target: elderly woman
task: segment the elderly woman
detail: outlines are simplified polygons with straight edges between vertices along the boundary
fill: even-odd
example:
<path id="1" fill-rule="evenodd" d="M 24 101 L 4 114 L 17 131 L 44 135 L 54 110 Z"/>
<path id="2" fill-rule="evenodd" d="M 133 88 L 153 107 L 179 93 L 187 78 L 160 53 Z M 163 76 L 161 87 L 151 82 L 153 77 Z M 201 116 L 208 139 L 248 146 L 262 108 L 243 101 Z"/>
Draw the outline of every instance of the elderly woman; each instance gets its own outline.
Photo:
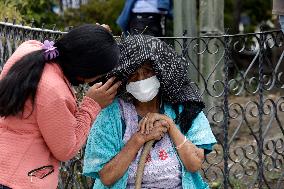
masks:
<path id="1" fill-rule="evenodd" d="M 205 154 L 209 153 L 216 142 L 211 130 L 207 119 L 202 111 L 204 105 L 199 94 L 190 83 L 187 70 L 188 66 L 186 60 L 179 56 L 163 42 L 150 36 L 137 35 L 128 37 L 121 42 L 121 61 L 119 66 L 113 71 L 115 75 L 123 75 L 127 81 L 125 85 L 126 92 L 121 91 L 119 97 L 110 106 L 102 110 L 98 116 L 89 136 L 85 152 L 84 169 L 84 174 L 96 179 L 93 189 L 108 188 L 134 188 L 136 172 L 142 149 L 145 143 L 152 140 L 156 140 L 146 160 L 142 183 L 142 188 L 187 188 L 203 189 L 209 187 L 202 179 L 198 171 L 201 167 Z"/>

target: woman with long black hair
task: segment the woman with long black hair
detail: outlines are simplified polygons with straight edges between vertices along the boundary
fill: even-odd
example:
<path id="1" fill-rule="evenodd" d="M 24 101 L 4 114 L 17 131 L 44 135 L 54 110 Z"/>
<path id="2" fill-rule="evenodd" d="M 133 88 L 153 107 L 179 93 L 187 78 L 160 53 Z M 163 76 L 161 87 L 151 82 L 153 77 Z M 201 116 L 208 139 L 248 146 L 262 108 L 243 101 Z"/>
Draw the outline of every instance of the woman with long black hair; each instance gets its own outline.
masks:
<path id="1" fill-rule="evenodd" d="M 84 25 L 71 30 L 55 43 L 47 40 L 43 43 L 33 40 L 25 42 L 19 46 L 6 63 L 0 77 L 0 176 L 0 187 L 17 189 L 34 188 L 55 189 L 58 183 L 59 163 L 70 159 L 75 156 L 86 140 L 92 123 L 101 109 L 111 103 L 121 82 L 114 82 L 115 78 L 111 78 L 105 83 L 94 84 L 87 92 L 80 105 L 78 106 L 71 86 L 94 81 L 114 68 L 118 62 L 119 56 L 119 50 L 116 42 L 111 33 L 104 27 L 97 25 Z"/>

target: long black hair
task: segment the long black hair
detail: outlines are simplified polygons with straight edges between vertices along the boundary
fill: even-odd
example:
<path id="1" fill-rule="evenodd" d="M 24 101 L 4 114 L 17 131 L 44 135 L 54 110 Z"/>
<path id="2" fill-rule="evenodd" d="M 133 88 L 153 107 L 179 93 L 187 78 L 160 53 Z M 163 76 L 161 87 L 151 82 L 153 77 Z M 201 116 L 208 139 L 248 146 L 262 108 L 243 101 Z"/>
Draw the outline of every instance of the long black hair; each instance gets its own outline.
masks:
<path id="1" fill-rule="evenodd" d="M 0 116 L 16 115 L 23 110 L 25 102 L 29 97 L 34 101 L 38 84 L 45 64 L 45 61 L 43 55 L 43 50 L 39 50 L 31 53 L 29 55 L 25 56 L 15 64 L 11 67 L 7 74 L 0 82 Z"/>
<path id="2" fill-rule="evenodd" d="M 184 134 L 186 134 L 191 127 L 194 120 L 202 110 L 205 106 L 203 102 L 191 101 L 187 101 L 189 102 L 184 102 L 179 104 L 174 104 L 173 107 L 174 110 L 176 115 L 175 123 L 179 124 L 181 131 Z M 181 112 L 179 108 L 180 104 L 184 107 L 183 108 Z"/>
<path id="3" fill-rule="evenodd" d="M 59 55 L 57 58 L 51 61 L 46 61 L 44 57 L 44 50 L 40 50 L 32 52 L 22 57 L 21 59 L 14 63 L 7 73 L 0 81 L 0 116 L 4 117 L 16 115 L 21 112 L 23 113 L 25 104 L 28 99 L 31 99 L 33 106 L 36 96 L 37 88 L 46 63 L 57 63 L 62 69 L 64 74 L 73 85 L 77 85 L 81 82 L 77 81 L 77 77 L 90 78 L 106 73 L 115 67 L 118 62 L 119 56 L 119 52 L 117 44 L 111 33 L 101 26 L 86 24 L 73 29 L 56 42 L 54 46 L 58 49 Z"/>
<path id="4" fill-rule="evenodd" d="M 61 38 L 55 45 L 59 51 L 60 55 L 58 56 L 57 61 L 62 68 L 65 75 L 73 85 L 77 85 L 81 82 L 76 79 L 76 77 L 91 78 L 99 75 L 104 74 L 110 71 L 118 64 L 119 60 L 119 49 L 117 44 L 111 33 L 107 32 L 106 29 L 100 26 L 88 25 L 84 25 L 71 31 L 66 35 Z"/>

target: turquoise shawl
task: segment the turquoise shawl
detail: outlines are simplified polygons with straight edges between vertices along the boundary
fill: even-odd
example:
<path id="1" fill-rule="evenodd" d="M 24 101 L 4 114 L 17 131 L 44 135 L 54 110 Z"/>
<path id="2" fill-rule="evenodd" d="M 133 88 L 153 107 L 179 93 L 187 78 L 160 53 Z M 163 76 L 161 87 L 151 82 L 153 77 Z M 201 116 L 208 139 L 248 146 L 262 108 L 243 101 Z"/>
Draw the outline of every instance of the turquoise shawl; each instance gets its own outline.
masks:
<path id="1" fill-rule="evenodd" d="M 114 157 L 119 153 L 124 146 L 123 139 L 121 116 L 118 99 L 117 99 L 110 105 L 101 111 L 91 129 L 88 139 L 85 151 L 83 174 L 95 179 L 95 183 L 92 189 L 104 189 L 108 188 L 115 189 L 121 189 L 126 188 L 128 175 L 127 171 L 115 184 L 110 187 L 105 186 L 100 180 L 98 172 Z M 216 144 L 216 140 L 213 134 L 208 121 L 203 112 L 200 112 L 193 122 L 191 127 L 187 133 L 186 136 L 189 140 L 200 148 L 204 148 L 206 152 L 210 152 L 214 144 Z M 180 160 L 182 167 L 182 185 L 184 189 L 209 189 L 208 183 L 204 182 L 199 172 L 188 172 Z M 174 111 L 170 105 L 165 104 L 165 114 L 174 120 L 176 116 Z"/>

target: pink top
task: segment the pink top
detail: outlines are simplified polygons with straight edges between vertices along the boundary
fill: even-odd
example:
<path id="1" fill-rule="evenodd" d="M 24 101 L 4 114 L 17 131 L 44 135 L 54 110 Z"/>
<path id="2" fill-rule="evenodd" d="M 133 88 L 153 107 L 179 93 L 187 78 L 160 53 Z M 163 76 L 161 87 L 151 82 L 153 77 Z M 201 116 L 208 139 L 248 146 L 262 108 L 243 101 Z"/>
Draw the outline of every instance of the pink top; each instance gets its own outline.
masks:
<path id="1" fill-rule="evenodd" d="M 86 96 L 80 106 L 81 107 L 77 107 L 73 91 L 60 68 L 57 64 L 53 63 L 45 66 L 42 77 L 39 83 L 35 103 L 34 110 L 31 115 L 32 107 L 30 99 L 25 103 L 23 118 L 20 116 L 12 116 L 5 118 L 0 118 L 0 184 L 8 186 L 14 189 L 42 188 L 47 189 L 56 189 L 58 182 L 59 163 L 70 159 L 75 156 L 86 140 L 92 123 L 101 109 L 98 103 Z M 0 78 L 4 76 L 12 65 L 23 56 L 33 51 L 40 50 L 42 45 L 39 41 L 26 41 L 19 47 L 6 63 L 2 72 Z M 55 171 L 42 179 L 37 176 L 28 176 L 28 172 L 44 166 L 53 166 Z"/>

